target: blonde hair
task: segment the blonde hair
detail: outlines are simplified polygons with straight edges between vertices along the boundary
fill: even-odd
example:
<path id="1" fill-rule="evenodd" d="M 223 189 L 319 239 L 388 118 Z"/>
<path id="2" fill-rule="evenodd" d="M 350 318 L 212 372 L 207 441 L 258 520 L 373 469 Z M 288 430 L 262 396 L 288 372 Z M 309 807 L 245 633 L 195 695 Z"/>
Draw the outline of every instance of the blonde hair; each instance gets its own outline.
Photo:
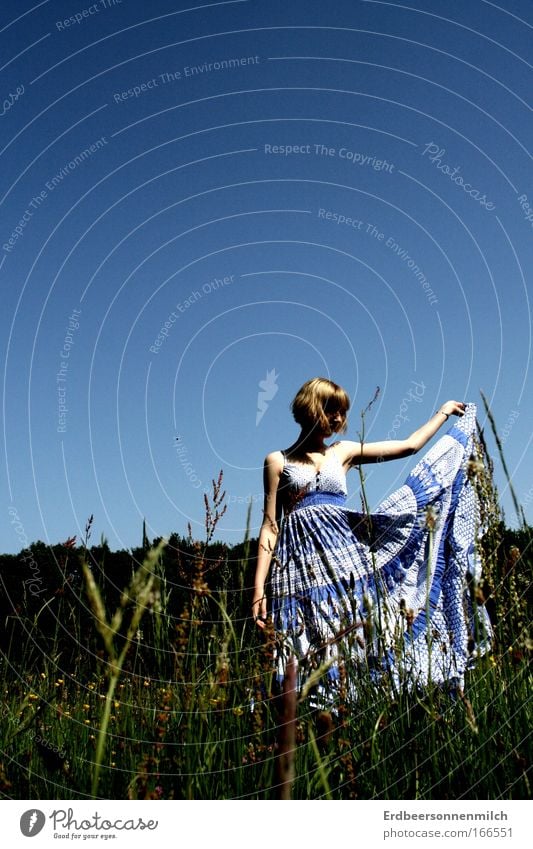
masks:
<path id="1" fill-rule="evenodd" d="M 327 378 L 317 377 L 308 381 L 301 387 L 292 401 L 291 408 L 295 421 L 301 426 L 306 428 L 316 426 L 324 429 L 328 427 L 327 413 L 339 412 L 342 418 L 342 422 L 337 432 L 346 432 L 347 422 L 346 414 L 350 406 L 350 398 L 343 388 Z"/>

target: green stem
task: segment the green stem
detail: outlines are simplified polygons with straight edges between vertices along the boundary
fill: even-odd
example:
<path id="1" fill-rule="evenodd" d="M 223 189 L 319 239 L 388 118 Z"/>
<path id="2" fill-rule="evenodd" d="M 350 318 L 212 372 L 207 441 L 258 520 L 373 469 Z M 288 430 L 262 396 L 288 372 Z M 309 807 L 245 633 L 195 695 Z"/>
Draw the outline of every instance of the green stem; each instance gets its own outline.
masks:
<path id="1" fill-rule="evenodd" d="M 431 558 L 433 542 L 433 529 L 429 528 L 428 531 L 428 553 L 426 567 L 426 619 L 427 635 L 428 657 L 428 688 L 431 681 L 431 665 L 432 645 L 431 622 L 430 592 L 431 584 Z"/>
<path id="2" fill-rule="evenodd" d="M 518 520 L 520 526 L 524 529 L 528 527 L 524 512 L 522 507 L 519 503 L 512 483 L 510 474 L 508 470 L 503 451 L 503 447 L 498 435 L 495 422 L 487 400 L 483 392 L 480 389 L 480 393 L 485 409 L 496 443 L 503 469 L 508 483 L 511 496 Z"/>
<path id="3" fill-rule="evenodd" d="M 317 768 L 324 791 L 324 794 L 326 798 L 331 800 L 333 798 L 331 792 L 325 767 L 319 751 L 315 736 L 310 725 L 309 728 L 309 737 L 314 756 L 317 764 Z"/>
<path id="4" fill-rule="evenodd" d="M 361 495 L 365 519 L 368 524 L 368 533 L 370 540 L 369 552 L 371 557 L 372 569 L 376 591 L 376 596 L 378 615 L 378 635 L 376 651 L 380 655 L 380 641 L 384 647 L 385 638 L 383 627 L 381 597 L 381 586 L 378 580 L 378 574 L 375 553 L 372 549 L 372 520 L 365 487 L 365 478 L 361 463 L 358 468 L 361 488 Z M 365 434 L 365 416 L 366 410 L 370 407 L 373 401 L 369 406 L 361 412 L 361 429 L 360 438 L 361 450 L 363 446 Z"/>
<path id="5" fill-rule="evenodd" d="M 119 678 L 119 670 L 110 673 L 110 680 L 106 697 L 105 705 L 98 736 L 91 792 L 93 797 L 97 797 L 98 786 L 101 766 L 103 760 L 107 735 L 107 730 L 110 718 L 114 694 Z"/>

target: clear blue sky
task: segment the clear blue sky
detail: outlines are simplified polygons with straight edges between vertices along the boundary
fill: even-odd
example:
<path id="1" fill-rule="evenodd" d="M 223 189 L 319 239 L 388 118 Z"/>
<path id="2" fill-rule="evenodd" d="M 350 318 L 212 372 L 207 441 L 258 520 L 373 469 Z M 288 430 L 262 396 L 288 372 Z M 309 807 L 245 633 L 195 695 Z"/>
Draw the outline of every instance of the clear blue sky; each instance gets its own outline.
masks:
<path id="1" fill-rule="evenodd" d="M 1 7 L 2 68 L 0 269 L 3 382 L 1 551 L 13 553 L 37 538 L 54 544 L 82 531 L 89 514 L 94 514 L 93 542 L 103 533 L 112 548 L 138 546 L 144 516 L 150 537 L 188 530 L 202 537 L 205 491 L 223 468 L 229 505 L 217 537 L 235 543 L 243 538 L 247 501 L 253 501 L 252 534 L 261 522 L 262 460 L 268 451 L 290 445 L 298 432 L 287 409 L 296 390 L 308 378 L 323 374 L 344 385 L 354 400 L 348 437 L 357 438 L 360 412 L 380 385 L 380 395 L 368 418 L 366 439 L 404 438 L 448 399 L 476 401 L 483 422 L 479 388 L 485 391 L 504 437 L 507 461 L 530 522 L 533 511 L 530 277 L 533 260 L 532 120 L 530 107 L 533 9 L 527 0 L 403 3 L 349 0 L 327 3 L 245 0 L 207 4 L 100 0 L 94 3 L 12 0 Z M 413 460 L 366 469 L 372 507 L 403 482 Z M 498 460 L 495 471 L 508 524 L 516 521 Z M 359 506 L 357 472 L 351 472 L 351 505 Z"/>

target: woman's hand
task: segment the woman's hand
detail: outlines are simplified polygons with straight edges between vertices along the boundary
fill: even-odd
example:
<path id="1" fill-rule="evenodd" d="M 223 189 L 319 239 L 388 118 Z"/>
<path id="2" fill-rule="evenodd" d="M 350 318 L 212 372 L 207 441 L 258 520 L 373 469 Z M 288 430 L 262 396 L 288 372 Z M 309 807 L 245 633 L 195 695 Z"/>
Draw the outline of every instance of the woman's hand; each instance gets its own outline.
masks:
<path id="1" fill-rule="evenodd" d="M 256 625 L 260 628 L 264 629 L 267 617 L 267 602 L 264 590 L 256 590 L 254 594 L 254 599 L 252 605 L 252 616 Z"/>
<path id="2" fill-rule="evenodd" d="M 451 400 L 446 402 L 439 408 L 438 413 L 441 413 L 447 417 L 451 415 L 463 416 L 467 405 L 462 402 L 458 402 Z"/>

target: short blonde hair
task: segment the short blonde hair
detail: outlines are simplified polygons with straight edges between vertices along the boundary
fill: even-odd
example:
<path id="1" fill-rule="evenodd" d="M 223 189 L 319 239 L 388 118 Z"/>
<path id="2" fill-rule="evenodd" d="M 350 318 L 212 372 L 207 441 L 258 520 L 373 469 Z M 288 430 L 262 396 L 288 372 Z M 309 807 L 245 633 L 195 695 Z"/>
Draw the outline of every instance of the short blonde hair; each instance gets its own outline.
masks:
<path id="1" fill-rule="evenodd" d="M 317 377 L 308 381 L 301 387 L 292 401 L 291 408 L 295 421 L 301 426 L 306 428 L 316 426 L 325 429 L 328 425 L 327 413 L 340 412 L 342 417 L 341 425 L 337 432 L 345 432 L 347 427 L 347 419 L 346 414 L 350 406 L 350 398 L 343 388 L 327 378 Z"/>

